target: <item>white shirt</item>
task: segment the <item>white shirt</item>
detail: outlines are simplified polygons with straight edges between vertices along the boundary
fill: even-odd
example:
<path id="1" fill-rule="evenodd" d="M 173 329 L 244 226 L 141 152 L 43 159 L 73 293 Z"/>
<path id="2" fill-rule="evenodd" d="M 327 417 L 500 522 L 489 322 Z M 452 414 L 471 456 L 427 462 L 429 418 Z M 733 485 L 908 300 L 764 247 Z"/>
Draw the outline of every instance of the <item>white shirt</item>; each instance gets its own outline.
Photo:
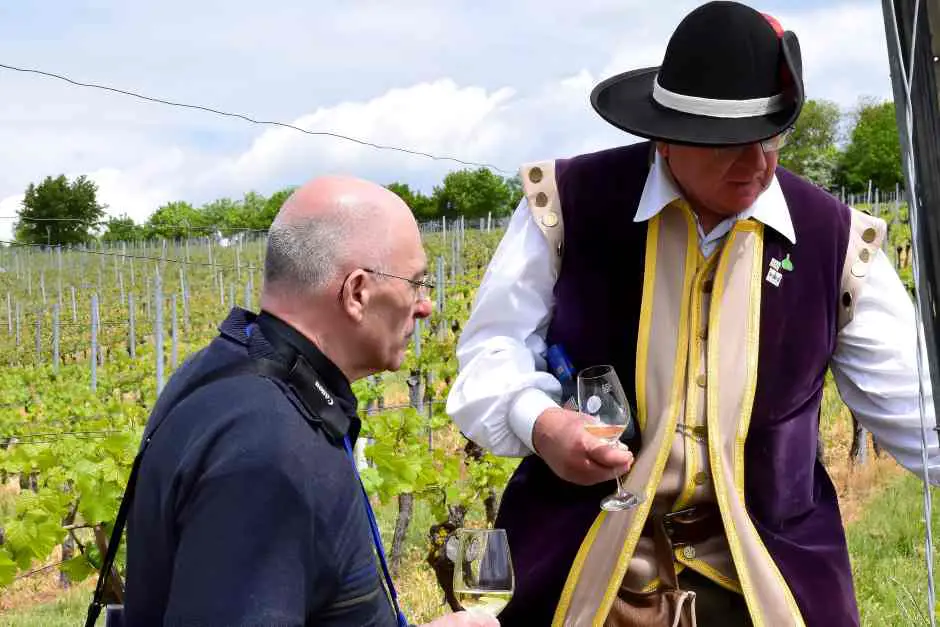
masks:
<path id="1" fill-rule="evenodd" d="M 533 453 L 532 431 L 537 417 L 546 409 L 559 406 L 561 385 L 545 367 L 546 335 L 554 304 L 553 291 L 556 278 L 549 248 L 523 197 L 486 271 L 475 298 L 473 309 L 457 345 L 459 372 L 450 392 L 446 410 L 465 435 L 496 455 L 522 457 Z M 940 484 L 940 447 L 936 433 L 930 379 L 921 333 L 922 369 L 927 430 L 921 428 L 916 360 L 917 333 L 913 305 L 907 291 L 884 253 L 879 250 L 870 266 L 869 275 L 856 298 L 853 320 L 838 333 L 836 348 L 830 364 L 840 395 L 857 419 L 900 464 L 920 475 L 922 466 L 922 435 L 926 436 L 931 483 Z M 752 217 L 795 243 L 795 234 L 783 194 L 775 177 L 770 187 L 746 211 L 725 220 L 706 235 L 699 225 L 700 248 L 706 257 L 719 245 L 737 220 Z M 653 217 L 680 194 L 667 168 L 658 155 L 648 176 L 634 220 L 640 223 Z"/>

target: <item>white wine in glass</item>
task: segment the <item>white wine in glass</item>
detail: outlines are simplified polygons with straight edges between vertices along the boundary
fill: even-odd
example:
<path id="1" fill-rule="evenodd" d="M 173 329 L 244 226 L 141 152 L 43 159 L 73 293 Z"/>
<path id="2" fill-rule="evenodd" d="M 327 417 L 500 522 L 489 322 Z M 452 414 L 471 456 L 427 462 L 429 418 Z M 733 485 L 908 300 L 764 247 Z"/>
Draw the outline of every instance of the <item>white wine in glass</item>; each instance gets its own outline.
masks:
<path id="1" fill-rule="evenodd" d="M 632 414 L 620 381 L 613 367 L 608 365 L 600 365 L 586 368 L 578 373 L 577 380 L 578 405 L 581 412 L 593 419 L 585 423 L 585 431 L 605 441 L 611 446 L 616 446 L 624 430 L 634 431 Z M 618 511 L 636 506 L 640 501 L 638 496 L 625 490 L 620 475 L 615 475 L 617 486 L 616 493 L 605 497 L 601 504 L 602 509 L 609 511 Z"/>
<path id="2" fill-rule="evenodd" d="M 503 610 L 512 597 L 514 589 L 514 578 L 507 536 L 504 529 L 459 529 L 456 533 L 459 542 L 456 557 L 454 561 L 454 592 L 461 606 L 469 612 L 495 617 Z"/>

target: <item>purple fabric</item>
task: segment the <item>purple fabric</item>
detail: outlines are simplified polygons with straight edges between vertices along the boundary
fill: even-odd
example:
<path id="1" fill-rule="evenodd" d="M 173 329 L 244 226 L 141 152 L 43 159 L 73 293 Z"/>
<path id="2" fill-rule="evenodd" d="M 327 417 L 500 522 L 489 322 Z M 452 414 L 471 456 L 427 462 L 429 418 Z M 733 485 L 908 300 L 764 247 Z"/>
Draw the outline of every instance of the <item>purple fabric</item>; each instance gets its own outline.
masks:
<path id="1" fill-rule="evenodd" d="M 847 548 L 835 491 L 825 470 L 816 459 L 819 414 L 825 373 L 835 342 L 841 268 L 848 240 L 849 210 L 827 194 L 780 168 L 777 173 L 789 206 L 798 242 L 795 246 L 770 228 L 765 229 L 764 273 L 772 256 L 781 261 L 788 253 L 793 266 L 777 287 L 763 281 L 758 388 L 745 450 L 745 500 L 754 525 L 793 592 L 807 625 L 859 625 Z M 564 345 L 576 369 L 596 363 L 613 363 L 635 407 L 634 367 L 642 288 L 646 224 L 633 221 L 648 169 L 650 143 L 642 143 L 557 161 L 556 172 L 565 226 L 565 248 L 560 274 L 554 290 L 556 305 L 547 341 Z M 515 596 L 500 617 L 501 625 L 549 625 L 577 549 L 599 512 L 599 500 L 615 488 L 613 481 L 587 488 L 560 481 L 536 455 L 524 459 L 505 489 L 495 525 L 507 529 L 517 575 Z"/>
<path id="2" fill-rule="evenodd" d="M 565 228 L 564 256 L 554 294 L 557 304 L 548 334 L 551 343 L 561 343 L 577 369 L 596 363 L 610 363 L 615 367 L 628 395 L 632 393 L 644 263 L 646 224 L 632 222 L 644 185 L 650 145 L 643 144 L 557 161 L 556 170 Z M 550 625 L 570 567 L 584 537 L 600 511 L 600 499 L 616 490 L 614 480 L 586 488 L 560 480 L 537 455 L 523 460 L 504 491 L 495 525 L 506 529 L 516 571 L 516 588 L 512 599 L 499 617 L 502 627 Z M 612 171 L 623 171 L 625 176 L 609 176 Z"/>
<path id="3" fill-rule="evenodd" d="M 793 593 L 808 625 L 859 625 L 859 620 L 850 564 L 836 493 L 828 474 L 816 456 L 820 407 L 825 374 L 836 343 L 837 312 L 840 305 L 840 283 L 851 218 L 849 209 L 829 195 L 781 168 L 777 173 L 795 226 L 796 246 L 770 229 L 765 229 L 765 273 L 771 257 L 781 260 L 789 253 L 794 271 L 785 273 L 778 287 L 763 282 L 758 384 L 745 450 L 745 497 L 748 510 L 763 541 Z"/>

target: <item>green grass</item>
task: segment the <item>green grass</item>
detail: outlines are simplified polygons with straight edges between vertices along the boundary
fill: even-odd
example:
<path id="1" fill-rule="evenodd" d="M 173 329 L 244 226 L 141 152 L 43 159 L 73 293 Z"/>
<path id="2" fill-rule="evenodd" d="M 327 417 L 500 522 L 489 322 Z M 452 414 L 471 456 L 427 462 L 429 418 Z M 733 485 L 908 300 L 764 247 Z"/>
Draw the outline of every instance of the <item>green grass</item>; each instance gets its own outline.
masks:
<path id="1" fill-rule="evenodd" d="M 35 606 L 27 609 L 9 612 L 0 615 L 0 627 L 72 627 L 83 625 L 85 620 L 88 605 L 91 599 L 91 590 L 83 587 L 67 591 L 54 602 Z M 98 624 L 103 626 L 105 621 L 103 615 L 98 619 Z"/>
<path id="2" fill-rule="evenodd" d="M 911 474 L 905 473 L 866 505 L 866 515 L 848 529 L 847 538 L 852 561 L 862 625 L 875 627 L 888 626 L 928 625 L 923 484 Z M 940 514 L 937 509 L 936 497 L 940 491 L 932 489 L 931 494 L 934 505 L 932 530 L 940 536 Z M 935 535 L 933 544 L 935 555 L 940 549 L 940 543 Z M 940 582 L 936 558 L 934 560 L 935 575 Z"/>
<path id="3" fill-rule="evenodd" d="M 863 626 L 890 627 L 928 624 L 926 617 L 926 574 L 924 552 L 924 537 L 922 485 L 916 477 L 906 473 L 887 486 L 866 508 L 866 515 L 848 528 L 848 540 Z M 0 615 L 0 627 L 71 627 L 82 622 L 90 595 L 89 589 L 68 591 L 57 602 Z M 423 504 L 416 503 L 415 513 L 407 542 L 409 546 L 423 546 L 430 517 Z M 379 508 L 379 518 L 383 533 L 391 537 L 395 508 L 392 503 Z M 934 512 L 934 529 L 940 536 L 940 512 Z M 935 542 L 935 551 L 940 552 L 940 542 Z M 934 497 L 940 492 L 933 489 Z"/>

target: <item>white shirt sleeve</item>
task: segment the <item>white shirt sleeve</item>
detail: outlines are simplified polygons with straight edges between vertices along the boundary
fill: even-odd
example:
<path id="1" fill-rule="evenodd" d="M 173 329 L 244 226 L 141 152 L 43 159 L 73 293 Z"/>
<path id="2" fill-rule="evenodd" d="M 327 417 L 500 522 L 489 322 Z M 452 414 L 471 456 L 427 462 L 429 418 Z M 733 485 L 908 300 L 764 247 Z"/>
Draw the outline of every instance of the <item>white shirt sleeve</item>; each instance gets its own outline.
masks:
<path id="1" fill-rule="evenodd" d="M 451 388 L 447 401 L 446 411 L 466 436 L 495 455 L 523 458 L 533 452 L 532 432 L 536 419 L 545 409 L 559 406 L 562 385 L 547 369 L 543 355 L 546 349 L 545 336 L 553 306 L 553 291 L 556 278 L 548 243 L 535 223 L 524 196 L 511 218 L 509 226 L 488 266 L 475 297 L 470 316 L 457 344 L 459 373 Z"/>
<path id="2" fill-rule="evenodd" d="M 868 278 L 857 294 L 853 319 L 840 332 L 831 364 L 833 375 L 841 396 L 860 424 L 870 431 L 881 447 L 887 451 L 904 467 L 921 477 L 923 472 L 922 438 L 926 437 L 930 483 L 940 485 L 940 447 L 935 429 L 935 414 L 928 366 L 922 333 L 918 333 L 912 299 L 884 253 L 879 250 L 871 264 Z M 926 429 L 922 429 L 917 364 L 917 342 L 921 343 L 921 375 L 923 383 Z"/>

